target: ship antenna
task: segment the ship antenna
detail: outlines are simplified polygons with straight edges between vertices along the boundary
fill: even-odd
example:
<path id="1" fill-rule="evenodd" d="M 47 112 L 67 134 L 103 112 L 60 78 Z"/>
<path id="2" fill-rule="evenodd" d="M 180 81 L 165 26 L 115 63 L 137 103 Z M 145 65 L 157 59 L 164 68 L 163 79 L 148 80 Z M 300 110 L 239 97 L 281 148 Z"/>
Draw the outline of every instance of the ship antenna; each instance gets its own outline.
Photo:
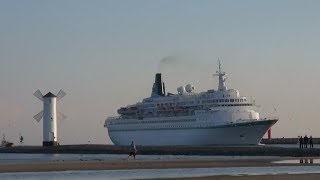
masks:
<path id="1" fill-rule="evenodd" d="M 218 59 L 218 66 L 219 70 L 218 74 L 221 74 L 222 72 L 221 66 L 221 62 L 219 58 Z"/>
<path id="2" fill-rule="evenodd" d="M 218 89 L 219 91 L 223 91 L 227 90 L 226 83 L 225 85 L 226 77 L 226 73 L 224 72 L 222 72 L 222 70 L 220 58 L 218 58 L 218 71 L 216 73 L 218 74 L 214 74 L 214 76 L 218 76 L 219 78 L 219 85 Z"/>

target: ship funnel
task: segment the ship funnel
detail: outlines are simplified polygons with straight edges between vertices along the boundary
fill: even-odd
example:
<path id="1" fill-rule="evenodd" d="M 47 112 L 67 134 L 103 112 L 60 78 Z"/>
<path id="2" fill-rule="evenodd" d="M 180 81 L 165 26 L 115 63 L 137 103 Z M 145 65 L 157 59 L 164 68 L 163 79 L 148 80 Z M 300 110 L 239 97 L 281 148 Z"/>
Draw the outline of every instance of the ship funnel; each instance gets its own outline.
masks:
<path id="1" fill-rule="evenodd" d="M 153 85 L 151 96 L 152 97 L 165 96 L 165 86 L 162 80 L 161 73 L 157 73 L 155 76 L 155 81 Z"/>

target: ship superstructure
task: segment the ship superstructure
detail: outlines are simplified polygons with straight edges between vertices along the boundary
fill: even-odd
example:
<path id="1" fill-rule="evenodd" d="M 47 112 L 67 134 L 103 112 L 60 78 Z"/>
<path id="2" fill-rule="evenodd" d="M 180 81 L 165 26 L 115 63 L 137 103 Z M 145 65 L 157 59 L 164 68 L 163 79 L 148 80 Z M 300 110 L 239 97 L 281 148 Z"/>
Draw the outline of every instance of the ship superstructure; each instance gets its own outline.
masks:
<path id="1" fill-rule="evenodd" d="M 239 90 L 228 89 L 226 85 L 226 73 L 222 71 L 220 60 L 218 70 L 214 76 L 218 76 L 219 80 L 218 90 L 210 90 L 196 94 L 194 86 L 190 84 L 183 86 L 177 88 L 178 94 L 165 93 L 165 86 L 160 73 L 156 74 L 152 90 L 151 96 L 135 104 L 122 107 L 117 111 L 120 116 L 107 118 L 104 126 L 108 129 L 109 137 L 115 145 L 128 145 L 133 140 L 140 145 L 221 145 L 258 144 L 268 129 L 277 122 L 276 118 L 266 119 L 268 118 L 261 119 L 254 101 L 246 99 L 248 98 L 240 95 Z"/>

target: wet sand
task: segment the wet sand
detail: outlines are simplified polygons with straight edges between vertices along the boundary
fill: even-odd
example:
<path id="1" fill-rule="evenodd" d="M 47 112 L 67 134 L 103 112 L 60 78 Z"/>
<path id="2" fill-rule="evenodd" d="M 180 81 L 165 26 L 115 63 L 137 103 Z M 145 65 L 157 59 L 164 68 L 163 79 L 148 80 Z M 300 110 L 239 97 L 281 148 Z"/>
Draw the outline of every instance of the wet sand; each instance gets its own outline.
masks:
<path id="1" fill-rule="evenodd" d="M 199 168 L 222 167 L 255 167 L 278 166 L 298 166 L 299 164 L 291 164 L 271 163 L 274 161 L 283 160 L 289 158 L 275 158 L 273 159 L 252 159 L 230 160 L 132 160 L 102 161 L 66 161 L 44 162 L 26 162 L 4 163 L 0 163 L 0 172 L 30 172 L 53 171 L 82 170 L 107 170 L 130 169 L 157 169 L 180 168 Z M 299 165 L 306 166 L 320 166 L 320 164 L 301 164 Z"/>
<path id="2" fill-rule="evenodd" d="M 80 170 L 113 170 L 136 169 L 159 169 L 182 168 L 197 168 L 230 167 L 259 167 L 282 166 L 319 166 L 320 169 L 320 164 L 299 164 L 299 158 L 278 157 L 280 158 L 256 159 L 218 160 L 128 160 L 119 160 L 109 161 L 105 160 L 85 161 L 71 161 L 37 162 L 24 162 L 4 163 L 0 163 L 0 173 L 9 172 L 40 172 L 57 171 Z M 205 180 L 209 180 L 213 179 L 218 180 L 257 180 L 255 179 L 264 180 L 311 180 L 320 179 L 320 174 L 312 173 L 314 174 L 278 174 L 274 175 L 270 174 L 264 175 L 241 175 L 235 176 L 221 175 L 215 176 L 172 178 L 159 178 L 165 180 L 178 179 L 195 180 L 193 179 Z M 297 160 L 296 164 L 290 164 L 272 163 L 275 161 L 286 160 L 291 159 Z"/>
<path id="3" fill-rule="evenodd" d="M 80 170 L 114 170 L 137 169 L 159 169 L 182 168 L 203 168 L 226 167 L 259 167 L 282 166 L 319 166 L 320 170 L 320 164 L 299 164 L 299 159 L 312 158 L 317 159 L 320 155 L 320 149 L 309 149 L 287 148 L 276 147 L 254 146 L 171 146 L 163 147 L 139 146 L 139 154 L 152 155 L 200 155 L 223 156 L 266 156 L 265 158 L 234 159 L 196 160 L 185 159 L 169 160 L 97 160 L 83 161 L 85 160 L 70 161 L 24 162 L 10 162 L 8 163 L 0 162 L 0 173 L 11 172 L 40 172 L 57 171 Z M 48 147 L 30 146 L 24 146 L 9 148 L 1 148 L 0 153 L 26 153 L 31 154 L 35 153 L 46 154 L 105 154 L 127 154 L 129 147 L 121 146 L 99 145 L 67 145 L 63 146 Z M 171 178 L 174 179 L 196 179 L 205 180 L 209 179 L 226 180 L 256 180 L 254 179 L 265 180 L 269 179 L 276 180 L 309 180 L 320 179 L 320 174 L 281 174 L 269 175 L 251 175 L 229 176 L 225 175 L 201 177 L 179 178 Z M 298 163 L 289 164 L 279 163 L 272 163 L 275 161 L 288 160 L 293 159 Z M 280 156 L 278 157 L 267 157 L 267 156 Z"/>
<path id="4" fill-rule="evenodd" d="M 177 180 L 181 179 L 188 180 L 195 180 L 193 179 L 202 180 L 213 180 L 211 179 L 218 180 L 258 180 L 256 179 L 263 180 L 302 180 L 300 179 L 307 180 L 315 180 L 320 179 L 320 174 L 281 174 L 277 175 L 254 175 L 230 176 L 224 176 L 226 175 L 220 176 L 212 176 L 200 177 L 180 178 L 174 178 L 160 179 L 163 180 L 169 180 L 173 179 Z M 152 179 L 155 180 L 161 180 L 159 179 Z"/>

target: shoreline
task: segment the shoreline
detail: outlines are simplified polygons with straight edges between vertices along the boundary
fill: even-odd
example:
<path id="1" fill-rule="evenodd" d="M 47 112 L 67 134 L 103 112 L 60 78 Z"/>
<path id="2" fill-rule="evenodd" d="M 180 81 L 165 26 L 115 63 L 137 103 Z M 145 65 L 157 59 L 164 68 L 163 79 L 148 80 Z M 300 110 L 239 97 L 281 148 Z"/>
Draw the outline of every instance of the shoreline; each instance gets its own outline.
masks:
<path id="1" fill-rule="evenodd" d="M 163 169 L 186 168 L 207 168 L 242 167 L 258 167 L 291 166 L 320 166 L 320 164 L 302 164 L 298 163 L 300 159 L 312 158 L 317 159 L 320 157 L 320 149 L 306 149 L 278 147 L 256 146 L 160 146 L 137 146 L 138 150 L 138 159 L 129 161 L 121 159 L 117 160 L 105 160 L 101 159 L 97 160 L 67 160 L 45 161 L 26 161 L 3 163 L 0 162 L 0 173 L 29 172 L 75 171 L 96 170 L 121 170 L 144 169 Z M 38 146 L 19 146 L 7 148 L 0 148 L 0 153 L 14 153 L 41 154 L 107 154 L 127 154 L 129 146 L 97 145 L 61 145 L 59 146 L 46 147 Z M 139 155 L 180 155 L 213 156 L 231 156 L 245 157 L 238 159 L 180 159 L 162 160 L 158 159 L 154 160 L 139 160 Z M 224 176 L 192 177 L 179 179 L 224 179 L 230 180 L 242 178 L 250 180 L 261 177 L 261 180 L 275 178 L 290 179 L 294 180 L 296 178 L 290 174 L 279 174 L 271 175 L 258 175 Z M 314 173 L 311 175 L 307 173 L 300 175 L 304 180 L 313 179 L 318 179 L 320 174 Z M 296 160 L 297 163 L 287 164 L 289 163 L 272 163 L 280 160 Z M 171 178 L 162 178 L 166 180 Z"/>
<path id="2" fill-rule="evenodd" d="M 138 155 L 197 155 L 220 156 L 277 156 L 300 157 L 313 157 L 320 156 L 320 148 L 304 149 L 299 149 L 298 146 L 295 148 L 273 147 L 260 145 L 252 146 L 141 146 L 137 146 L 138 151 Z M 18 153 L 41 154 L 127 154 L 129 150 L 128 146 L 100 145 L 61 145 L 59 146 L 44 147 L 40 146 L 18 146 L 6 148 L 0 148 L 0 153 Z"/>
<path id="3" fill-rule="evenodd" d="M 220 180 L 258 180 L 256 179 L 263 180 L 271 180 L 269 179 L 276 180 L 302 180 L 300 179 L 307 180 L 311 180 L 320 179 L 320 174 L 316 173 L 308 173 L 304 174 L 286 174 L 268 175 L 270 174 L 264 175 L 239 175 L 235 176 L 227 175 L 207 176 L 199 177 L 193 177 L 173 178 L 156 178 L 151 180 L 183 180 L 195 180 L 193 179 L 202 180 L 213 180 L 211 179 Z"/>
<path id="4" fill-rule="evenodd" d="M 0 164 L 0 173 L 13 172 L 39 172 L 60 171 L 83 170 L 115 170 L 138 169 L 161 169 L 184 168 L 204 168 L 227 167 L 259 167 L 282 166 L 320 166 L 320 164 L 304 164 L 294 163 L 290 164 L 284 163 L 272 163 L 275 161 L 293 159 L 298 161 L 299 158 L 288 158 L 278 157 L 280 158 L 260 159 L 248 159 L 226 160 L 128 160 L 119 160 L 105 161 L 101 160 L 83 161 L 61 161 L 29 162 L 24 162 L 4 163 Z"/>

